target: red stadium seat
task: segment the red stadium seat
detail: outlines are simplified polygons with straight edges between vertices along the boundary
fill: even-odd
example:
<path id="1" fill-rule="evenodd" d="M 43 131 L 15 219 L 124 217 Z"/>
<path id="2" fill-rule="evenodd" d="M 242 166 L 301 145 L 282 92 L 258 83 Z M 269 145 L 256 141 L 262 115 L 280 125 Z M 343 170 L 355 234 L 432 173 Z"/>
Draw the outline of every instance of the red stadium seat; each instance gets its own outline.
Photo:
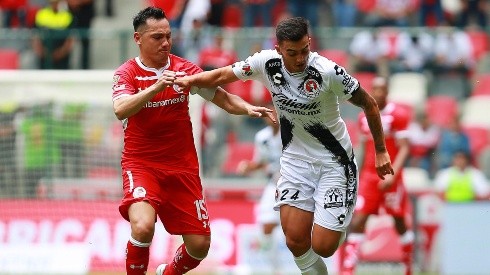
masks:
<path id="1" fill-rule="evenodd" d="M 14 70 L 19 69 L 19 62 L 20 56 L 18 51 L 13 49 L 0 49 L 0 69 L 12 69 Z"/>
<path id="2" fill-rule="evenodd" d="M 468 135 L 470 142 L 470 147 L 473 158 L 473 160 L 477 160 L 480 154 L 487 145 L 489 144 L 490 140 L 490 132 L 488 128 L 477 126 L 463 126 L 463 131 Z"/>
<path id="3" fill-rule="evenodd" d="M 482 74 L 475 77 L 476 81 L 474 85 L 473 89 L 471 93 L 471 96 L 484 95 L 490 95 L 490 74 Z"/>
<path id="4" fill-rule="evenodd" d="M 453 118 L 457 116 L 459 112 L 458 107 L 458 103 L 455 97 L 445 95 L 435 95 L 428 98 L 426 102 L 425 109 L 427 115 L 430 121 L 435 124 L 441 127 L 445 127 L 449 125 Z"/>
<path id="5" fill-rule="evenodd" d="M 343 67 L 347 67 L 348 63 L 348 54 L 346 51 L 339 49 L 325 49 L 320 51 L 319 50 L 319 54 L 333 61 L 339 65 Z"/>
<path id="6" fill-rule="evenodd" d="M 376 6 L 376 0 L 363 0 L 361 1 L 357 1 L 355 2 L 358 10 L 363 13 L 372 13 Z"/>
<path id="7" fill-rule="evenodd" d="M 472 44 L 473 50 L 473 56 L 477 61 L 485 54 L 486 54 L 489 49 L 489 43 L 487 34 L 483 31 L 468 31 L 467 33 L 469 37 Z"/>
<path id="8" fill-rule="evenodd" d="M 254 142 L 249 142 L 231 141 L 227 143 L 226 148 L 225 158 L 222 164 L 221 170 L 222 176 L 238 176 L 237 171 L 238 166 L 241 161 L 246 160 L 252 160 L 254 152 Z"/>
<path id="9" fill-rule="evenodd" d="M 270 92 L 260 82 L 252 80 L 242 82 L 244 81 L 236 81 L 226 85 L 225 88 L 229 93 L 235 94 L 239 96 L 248 102 L 253 104 L 262 105 L 271 100 Z"/>

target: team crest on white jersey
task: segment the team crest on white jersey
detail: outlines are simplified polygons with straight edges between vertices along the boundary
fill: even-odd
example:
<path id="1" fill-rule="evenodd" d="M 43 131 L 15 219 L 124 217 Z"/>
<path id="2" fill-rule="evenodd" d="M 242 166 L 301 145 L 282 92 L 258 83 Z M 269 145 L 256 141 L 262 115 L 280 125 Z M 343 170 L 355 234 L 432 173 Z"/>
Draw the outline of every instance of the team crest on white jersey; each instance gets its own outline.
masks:
<path id="1" fill-rule="evenodd" d="M 241 69 L 242 71 L 242 75 L 245 76 L 251 76 L 253 73 L 253 71 L 250 65 L 251 64 L 246 63 L 244 64 L 243 65 Z"/>
<path id="2" fill-rule="evenodd" d="M 308 79 L 308 80 L 304 82 L 303 86 L 304 92 L 305 90 L 308 95 L 313 95 L 311 94 L 317 95 L 320 89 L 320 86 L 318 82 L 314 79 Z"/>

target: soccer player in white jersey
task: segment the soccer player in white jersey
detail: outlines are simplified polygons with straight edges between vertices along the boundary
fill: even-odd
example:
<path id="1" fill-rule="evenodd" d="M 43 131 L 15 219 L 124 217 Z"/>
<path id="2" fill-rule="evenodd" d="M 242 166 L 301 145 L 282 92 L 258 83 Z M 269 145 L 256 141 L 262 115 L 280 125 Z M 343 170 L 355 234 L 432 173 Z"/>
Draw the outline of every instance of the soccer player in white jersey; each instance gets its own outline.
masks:
<path id="1" fill-rule="evenodd" d="M 261 225 L 262 231 L 260 242 L 261 249 L 264 251 L 268 258 L 269 263 L 274 269 L 278 267 L 277 254 L 275 247 L 277 247 L 274 243 L 274 230 L 280 223 L 279 213 L 273 209 L 275 201 L 276 185 L 280 175 L 280 159 L 282 152 L 282 145 L 279 124 L 272 122 L 269 118 L 265 119 L 267 126 L 256 133 L 254 140 L 254 156 L 252 160 L 244 160 L 238 164 L 238 174 L 248 175 L 255 171 L 264 170 L 268 178 L 268 182 L 264 188 L 263 192 L 256 210 L 256 222 Z M 273 110 L 273 116 L 277 118 L 277 112 L 268 103 L 267 107 Z"/>
<path id="2" fill-rule="evenodd" d="M 279 117 L 283 150 L 281 158 L 281 175 L 277 184 L 275 208 L 280 210 L 281 225 L 286 237 L 286 243 L 295 258 L 295 262 L 302 274 L 328 274 L 326 266 L 321 257 L 329 257 L 333 255 L 344 238 L 346 229 L 350 222 L 357 196 L 357 168 L 352 146 L 345 123 L 340 116 L 339 103 L 345 99 L 362 108 L 367 118 L 369 127 L 374 140 L 376 157 L 375 165 L 378 176 L 384 180 L 384 175 L 393 174 L 390 157 L 386 149 L 379 111 L 376 102 L 345 69 L 325 57 L 310 51 L 311 38 L 308 31 L 309 27 L 308 21 L 300 16 L 281 21 L 276 28 L 277 43 L 274 50 L 263 50 L 233 65 L 184 77 L 179 77 L 173 82 L 183 88 L 194 86 L 201 87 L 213 87 L 239 80 L 256 80 L 262 82 L 269 90 Z"/>

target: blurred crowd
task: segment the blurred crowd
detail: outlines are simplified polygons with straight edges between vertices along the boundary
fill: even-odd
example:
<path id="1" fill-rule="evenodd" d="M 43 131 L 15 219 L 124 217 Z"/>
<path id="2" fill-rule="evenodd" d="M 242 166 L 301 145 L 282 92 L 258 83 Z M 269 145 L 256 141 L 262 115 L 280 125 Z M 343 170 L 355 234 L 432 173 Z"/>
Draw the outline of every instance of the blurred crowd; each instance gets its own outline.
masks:
<path id="1" fill-rule="evenodd" d="M 378 74 L 390 79 L 392 93 L 403 90 L 412 101 L 406 104 L 413 114 L 413 121 L 410 127 L 411 155 L 405 166 L 423 169 L 432 180 L 439 172 L 453 165 L 455 155 L 463 153 L 473 167 L 480 169 L 486 177 L 490 177 L 490 124 L 483 110 L 476 108 L 490 102 L 490 90 L 485 83 L 490 83 L 489 48 L 487 26 L 489 3 L 483 0 L 210 0 L 143 0 L 139 6 L 155 5 L 165 10 L 175 31 L 173 52 L 194 62 L 206 70 L 230 64 L 259 49 L 274 47 L 274 38 L 268 27 L 274 26 L 282 17 L 303 16 L 309 19 L 314 37 L 312 48 L 348 69 L 368 91 L 372 79 Z M 106 0 L 101 4 L 93 0 L 0 0 L 3 29 L 31 29 L 35 31 L 30 46 L 38 69 L 97 69 L 91 62 L 94 50 L 89 32 L 96 18 L 117 18 L 116 1 Z M 88 160 L 87 141 L 75 140 L 80 134 L 84 111 L 82 107 L 71 106 L 64 110 L 72 115 L 70 123 L 64 124 L 58 107 L 48 105 L 29 109 L 0 107 L 1 185 L 14 175 L 8 173 L 18 162 L 14 157 L 17 144 L 12 138 L 22 134 L 25 154 L 23 167 L 28 168 L 32 166 L 37 168 L 23 173 L 35 179 L 45 176 L 42 165 L 55 164 L 59 175 L 69 177 L 85 177 L 88 172 L 75 167 L 89 167 L 79 164 Z M 210 177 L 239 176 L 235 168 L 226 165 L 248 152 L 235 151 L 240 145 L 253 143 L 254 134 L 266 125 L 261 120 L 228 116 L 211 104 L 204 104 L 202 109 L 201 156 L 204 175 Z M 225 88 L 256 104 L 266 104 L 271 97 L 261 84 L 250 82 L 229 85 Z M 255 40 L 243 51 L 230 35 L 229 30 L 249 28 L 258 28 L 267 34 L 265 39 Z M 356 30 L 346 43 L 337 44 L 322 32 L 322 27 L 343 28 Z M 53 146 L 35 147 L 43 133 L 52 135 L 68 130 L 74 133 L 69 140 L 44 138 L 56 141 Z M 357 129 L 354 121 L 358 113 L 347 108 L 342 110 L 355 142 Z M 76 42 L 81 46 L 76 68 L 70 63 Z M 398 83 L 403 76 L 410 80 L 408 85 L 395 85 L 395 75 Z M 49 130 L 40 124 L 41 118 L 46 122 L 56 128 Z M 17 60 L 10 68 L 22 69 Z M 421 80 L 421 92 L 413 79 Z M 34 115 L 44 108 L 46 116 Z M 0 53 L 12 50 L 0 47 Z M 19 113 L 23 116 L 22 123 L 18 122 Z M 117 163 L 110 163 L 109 168 L 117 167 Z M 226 31 L 207 30 L 216 27 Z M 29 117 L 39 119 L 35 124 Z M 419 94 L 421 101 L 413 101 Z M 41 155 L 34 150 L 45 150 Z M 484 104 L 470 105 L 474 101 Z M 39 156 L 49 156 L 48 161 Z M 71 128 L 60 131 L 60 127 Z"/>

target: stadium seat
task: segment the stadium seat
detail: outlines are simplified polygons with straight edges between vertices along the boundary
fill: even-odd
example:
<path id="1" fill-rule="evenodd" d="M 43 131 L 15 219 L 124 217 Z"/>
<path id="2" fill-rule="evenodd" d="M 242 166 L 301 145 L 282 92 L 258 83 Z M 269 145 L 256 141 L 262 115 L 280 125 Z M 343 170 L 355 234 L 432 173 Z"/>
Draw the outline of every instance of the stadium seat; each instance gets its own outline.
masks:
<path id="1" fill-rule="evenodd" d="M 254 142 L 230 141 L 226 144 L 225 157 L 222 164 L 221 171 L 222 176 L 239 176 L 237 173 L 237 169 L 240 162 L 244 160 L 252 160 L 254 152 Z"/>
<path id="2" fill-rule="evenodd" d="M 357 8 L 360 12 L 367 14 L 371 13 L 374 11 L 376 4 L 376 0 L 364 0 L 362 1 L 355 1 Z"/>
<path id="3" fill-rule="evenodd" d="M 230 83 L 225 86 L 226 90 L 231 93 L 239 96 L 248 102 L 255 104 L 261 105 L 266 102 L 270 101 L 271 97 L 269 92 L 262 83 L 254 80 L 247 81 L 237 81 Z"/>
<path id="4" fill-rule="evenodd" d="M 403 103 L 410 105 L 415 109 L 419 108 L 424 105 L 427 98 L 427 80 L 424 74 L 418 73 L 396 73 L 391 76 L 389 82 L 389 93 L 388 97 L 391 101 Z"/>
<path id="5" fill-rule="evenodd" d="M 470 39 L 473 49 L 473 57 L 478 61 L 481 57 L 487 53 L 489 49 L 489 45 L 488 36 L 485 31 L 467 31 L 467 33 Z"/>
<path id="6" fill-rule="evenodd" d="M 476 161 L 483 150 L 489 143 L 490 141 L 490 136 L 489 138 L 490 133 L 489 128 L 482 127 L 478 126 L 469 126 L 463 125 L 463 131 L 468 135 L 470 143 L 470 147 L 474 162 Z"/>
<path id="7" fill-rule="evenodd" d="M 10 69 L 14 70 L 19 69 L 19 63 L 20 55 L 18 51 L 14 49 L 0 49 L 0 69 Z"/>
<path id="8" fill-rule="evenodd" d="M 490 101 L 490 95 L 482 95 L 478 96 L 472 96 L 467 99 L 464 103 L 462 107 L 461 118 L 462 125 L 467 127 L 472 126 L 477 126 L 486 128 L 490 129 L 490 117 L 489 113 Z"/>
<path id="9" fill-rule="evenodd" d="M 449 125 L 450 121 L 459 114 L 458 105 L 457 100 L 453 97 L 446 95 L 435 95 L 429 97 L 426 102 L 425 107 L 425 111 L 430 121 L 435 124 L 441 127 L 445 127 Z"/>
<path id="10" fill-rule="evenodd" d="M 416 167 L 405 167 L 403 170 L 403 178 L 406 188 L 409 193 L 423 193 L 431 189 L 431 183 L 428 172 L 425 169 Z"/>
<path id="11" fill-rule="evenodd" d="M 471 92 L 471 96 L 482 95 L 490 95 L 490 73 L 485 73 L 487 74 L 481 74 L 476 76 L 475 78 L 475 82 L 473 88 Z"/>
<path id="12" fill-rule="evenodd" d="M 321 55 L 333 61 L 344 68 L 348 66 L 348 53 L 345 51 L 341 49 L 325 49 L 318 52 Z"/>

